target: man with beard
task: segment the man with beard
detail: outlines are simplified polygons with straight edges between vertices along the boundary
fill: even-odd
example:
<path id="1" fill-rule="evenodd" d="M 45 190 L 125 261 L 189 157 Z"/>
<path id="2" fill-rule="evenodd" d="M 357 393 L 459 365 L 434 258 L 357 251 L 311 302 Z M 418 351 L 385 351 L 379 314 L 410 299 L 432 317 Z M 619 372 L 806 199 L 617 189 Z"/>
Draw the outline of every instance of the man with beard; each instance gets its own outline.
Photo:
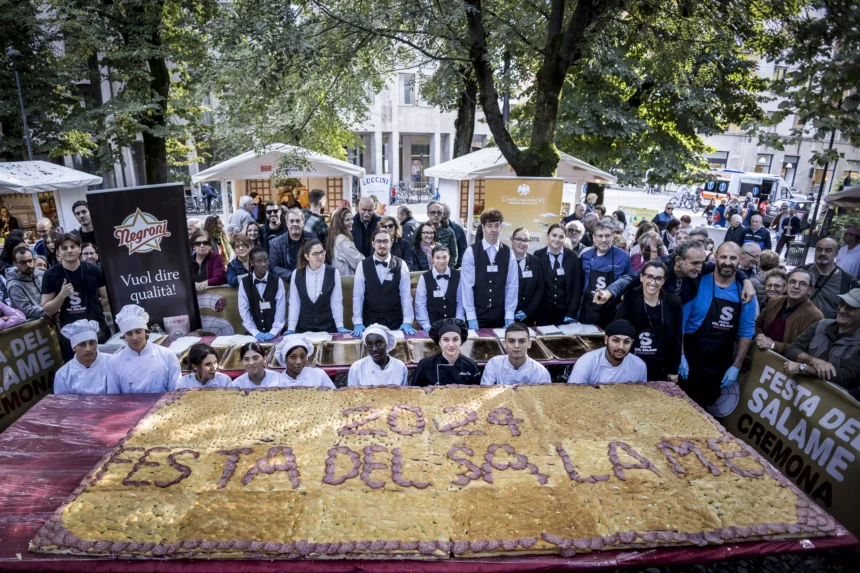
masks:
<path id="1" fill-rule="evenodd" d="M 643 360 L 631 352 L 633 341 L 636 336 L 636 331 L 634 327 L 629 321 L 621 319 L 612 321 L 606 326 L 605 335 L 605 347 L 593 350 L 585 354 L 576 361 L 568 380 L 570 384 L 595 384 L 644 381 L 648 380 L 646 364 Z"/>
<path id="2" fill-rule="evenodd" d="M 836 315 L 836 310 L 839 295 L 847 293 L 850 288 L 852 277 L 835 263 L 835 259 L 838 253 L 838 243 L 833 239 L 828 237 L 818 241 L 815 247 L 815 262 L 811 264 L 801 267 L 809 271 L 813 279 L 813 291 L 809 298 L 822 313 L 825 319 L 833 319 Z"/>
<path id="3" fill-rule="evenodd" d="M 275 201 L 268 201 L 265 206 L 266 225 L 260 227 L 260 244 L 268 253 L 271 242 L 277 238 L 287 233 L 287 226 L 283 219 L 281 208 Z"/>
<path id="4" fill-rule="evenodd" d="M 307 239 L 318 239 L 315 235 L 304 230 L 304 215 L 300 209 L 296 208 L 287 211 L 287 233 L 273 240 L 269 245 L 269 252 L 271 271 L 285 281 L 290 281 L 292 273 L 296 270 L 301 246 Z"/>
<path id="5" fill-rule="evenodd" d="M 705 262 L 706 253 L 704 245 L 700 241 L 688 240 L 677 245 L 673 254 L 659 258 L 668 266 L 668 274 L 662 287 L 665 292 L 679 296 L 683 305 L 696 297 L 702 277 L 715 272 L 716 266 L 714 262 Z M 614 282 L 606 289 L 597 291 L 593 302 L 600 304 L 607 302 L 614 298 L 619 299 L 627 292 L 641 285 L 640 272 L 625 275 Z M 745 303 L 753 299 L 756 295 L 754 286 L 745 273 L 739 270 L 736 276 L 737 280 L 743 284 L 743 299 Z"/>
<path id="6" fill-rule="evenodd" d="M 741 255 L 741 248 L 733 242 L 726 242 L 719 246 L 716 254 L 717 272 L 702 278 L 696 297 L 684 306 L 684 354 L 681 360 L 682 370 L 688 370 L 688 375 L 679 371 L 682 378 L 681 387 L 694 400 L 704 408 L 711 406 L 720 395 L 720 389 L 736 382 L 743 361 L 749 350 L 754 331 L 756 307 L 753 301 L 741 303 L 741 287 L 736 277 Z"/>

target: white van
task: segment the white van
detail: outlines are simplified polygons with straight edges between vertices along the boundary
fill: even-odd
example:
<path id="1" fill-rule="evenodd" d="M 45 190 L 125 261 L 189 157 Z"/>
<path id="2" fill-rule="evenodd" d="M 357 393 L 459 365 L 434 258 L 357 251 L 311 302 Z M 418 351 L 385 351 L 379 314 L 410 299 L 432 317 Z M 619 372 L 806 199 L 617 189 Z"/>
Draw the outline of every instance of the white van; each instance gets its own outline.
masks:
<path id="1" fill-rule="evenodd" d="M 716 180 L 706 182 L 702 187 L 702 201 L 705 206 L 712 197 L 718 202 L 722 199 L 730 199 L 734 197 L 742 199 L 750 192 L 757 205 L 761 201 L 767 201 L 768 205 L 783 200 L 790 200 L 793 196 L 790 186 L 781 177 L 777 175 L 729 170 L 723 170 L 717 174 Z"/>

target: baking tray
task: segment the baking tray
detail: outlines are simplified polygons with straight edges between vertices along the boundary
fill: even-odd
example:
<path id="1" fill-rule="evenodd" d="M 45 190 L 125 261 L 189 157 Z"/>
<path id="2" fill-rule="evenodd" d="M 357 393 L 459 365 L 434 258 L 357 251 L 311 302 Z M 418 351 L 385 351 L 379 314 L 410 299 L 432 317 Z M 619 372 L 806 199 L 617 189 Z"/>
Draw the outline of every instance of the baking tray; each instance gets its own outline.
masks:
<path id="1" fill-rule="evenodd" d="M 554 359 L 553 355 L 536 337 L 532 342 L 531 346 L 528 351 L 528 357 L 539 362 L 548 361 Z M 505 340 L 499 340 L 500 343 L 503 349 L 506 352 Z"/>
<path id="2" fill-rule="evenodd" d="M 500 356 L 505 354 L 499 342 L 499 339 L 495 337 L 478 337 L 468 339 L 461 345 L 461 353 L 466 356 L 477 362 L 484 363 L 488 361 L 495 356 Z"/>
<path id="3" fill-rule="evenodd" d="M 316 358 L 315 365 L 320 367 L 341 366 L 348 366 L 361 359 L 364 355 L 364 343 L 360 340 L 340 340 L 326 341 L 317 345 L 314 355 Z"/>
<path id="4" fill-rule="evenodd" d="M 189 348 L 182 352 L 179 358 L 181 369 L 182 371 L 189 372 L 191 371 L 191 367 L 187 360 L 188 354 L 190 350 L 190 346 Z M 223 360 L 225 356 L 230 349 L 230 347 L 222 346 L 214 346 L 213 349 L 215 350 L 218 360 L 219 365 Z"/>
<path id="5" fill-rule="evenodd" d="M 583 344 L 591 350 L 605 347 L 605 335 L 602 334 L 598 335 L 583 335 L 577 336 Z"/>
<path id="6" fill-rule="evenodd" d="M 406 340 L 397 340 L 396 343 L 395 348 L 389 353 L 391 357 L 396 358 L 401 361 L 405 363 L 411 362 L 411 355 L 408 343 Z M 366 355 L 366 351 L 365 353 L 362 355 Z"/>
<path id="7" fill-rule="evenodd" d="M 575 360 L 596 347 L 590 342 L 584 341 L 581 337 L 564 335 L 555 335 L 551 336 L 540 336 L 536 338 L 553 354 L 557 360 Z"/>
<path id="8" fill-rule="evenodd" d="M 223 360 L 219 362 L 219 370 L 226 371 L 244 370 L 245 369 L 240 356 L 241 345 L 239 346 L 232 346 L 226 354 Z M 268 357 L 274 347 L 274 344 L 260 344 L 261 349 L 263 350 L 264 360 Z"/>
<path id="9" fill-rule="evenodd" d="M 417 363 L 425 357 L 432 356 L 440 353 L 442 348 L 430 339 L 410 339 L 407 341 L 410 352 L 410 363 Z"/>

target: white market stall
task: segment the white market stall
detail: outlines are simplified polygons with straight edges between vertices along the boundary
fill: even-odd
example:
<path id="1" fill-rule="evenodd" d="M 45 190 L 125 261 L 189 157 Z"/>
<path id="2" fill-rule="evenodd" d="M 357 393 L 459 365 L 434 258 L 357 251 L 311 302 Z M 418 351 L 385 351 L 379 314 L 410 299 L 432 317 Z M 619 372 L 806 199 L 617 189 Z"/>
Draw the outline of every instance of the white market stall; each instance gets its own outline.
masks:
<path id="1" fill-rule="evenodd" d="M 440 164 L 425 170 L 425 174 L 438 180 L 437 186 L 441 201 L 457 209 L 458 216 L 466 223 L 466 228 L 474 230 L 475 215 L 483 210 L 485 177 L 512 176 L 516 175 L 499 148 L 488 147 Z M 579 191 L 585 183 L 591 182 L 604 184 L 616 182 L 616 177 L 593 166 L 564 153 L 560 153 L 560 159 L 557 169 L 556 177 L 563 177 L 567 189 L 571 183 Z"/>
<path id="2" fill-rule="evenodd" d="M 277 170 L 282 158 L 303 157 L 306 169 L 290 169 L 287 179 L 299 179 L 300 188 L 308 190 L 319 188 L 326 190 L 328 208 L 332 211 L 339 205 L 341 198 L 351 202 L 352 177 L 362 177 L 365 173 L 365 169 L 344 161 L 299 147 L 282 144 L 274 144 L 265 148 L 261 152 L 249 151 L 213 166 L 192 176 L 192 182 L 196 184 L 209 181 L 219 181 L 223 195 L 228 181 L 232 182 L 233 198 L 233 210 L 235 210 L 240 197 L 255 192 L 265 201 L 274 200 L 279 202 L 283 199 L 284 191 L 276 188 L 272 176 Z M 223 206 L 225 216 L 229 214 L 226 199 Z"/>
<path id="3" fill-rule="evenodd" d="M 0 162 L 0 205 L 8 207 L 11 215 L 16 217 L 21 228 L 34 228 L 37 220 L 43 217 L 51 219 L 54 225 L 68 231 L 78 226 L 72 210 L 72 205 L 79 200 L 86 200 L 86 191 L 89 186 L 102 184 L 102 177 L 79 171 L 44 161 Z"/>

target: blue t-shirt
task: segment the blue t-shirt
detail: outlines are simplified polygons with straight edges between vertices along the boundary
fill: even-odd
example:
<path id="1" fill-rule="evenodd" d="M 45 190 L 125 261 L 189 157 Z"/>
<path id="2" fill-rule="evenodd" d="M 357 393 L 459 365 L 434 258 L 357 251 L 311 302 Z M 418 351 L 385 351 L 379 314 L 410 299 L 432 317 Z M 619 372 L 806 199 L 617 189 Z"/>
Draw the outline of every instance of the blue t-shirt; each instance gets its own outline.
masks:
<path id="1" fill-rule="evenodd" d="M 743 287 L 735 281 L 728 287 L 724 289 L 715 284 L 713 273 L 702 277 L 696 297 L 684 305 L 684 334 L 690 334 L 697 331 L 702 324 L 710 308 L 713 298 L 736 302 L 740 302 L 740 297 Z M 749 302 L 742 305 L 737 338 L 753 338 L 756 314 L 755 297 Z"/>

